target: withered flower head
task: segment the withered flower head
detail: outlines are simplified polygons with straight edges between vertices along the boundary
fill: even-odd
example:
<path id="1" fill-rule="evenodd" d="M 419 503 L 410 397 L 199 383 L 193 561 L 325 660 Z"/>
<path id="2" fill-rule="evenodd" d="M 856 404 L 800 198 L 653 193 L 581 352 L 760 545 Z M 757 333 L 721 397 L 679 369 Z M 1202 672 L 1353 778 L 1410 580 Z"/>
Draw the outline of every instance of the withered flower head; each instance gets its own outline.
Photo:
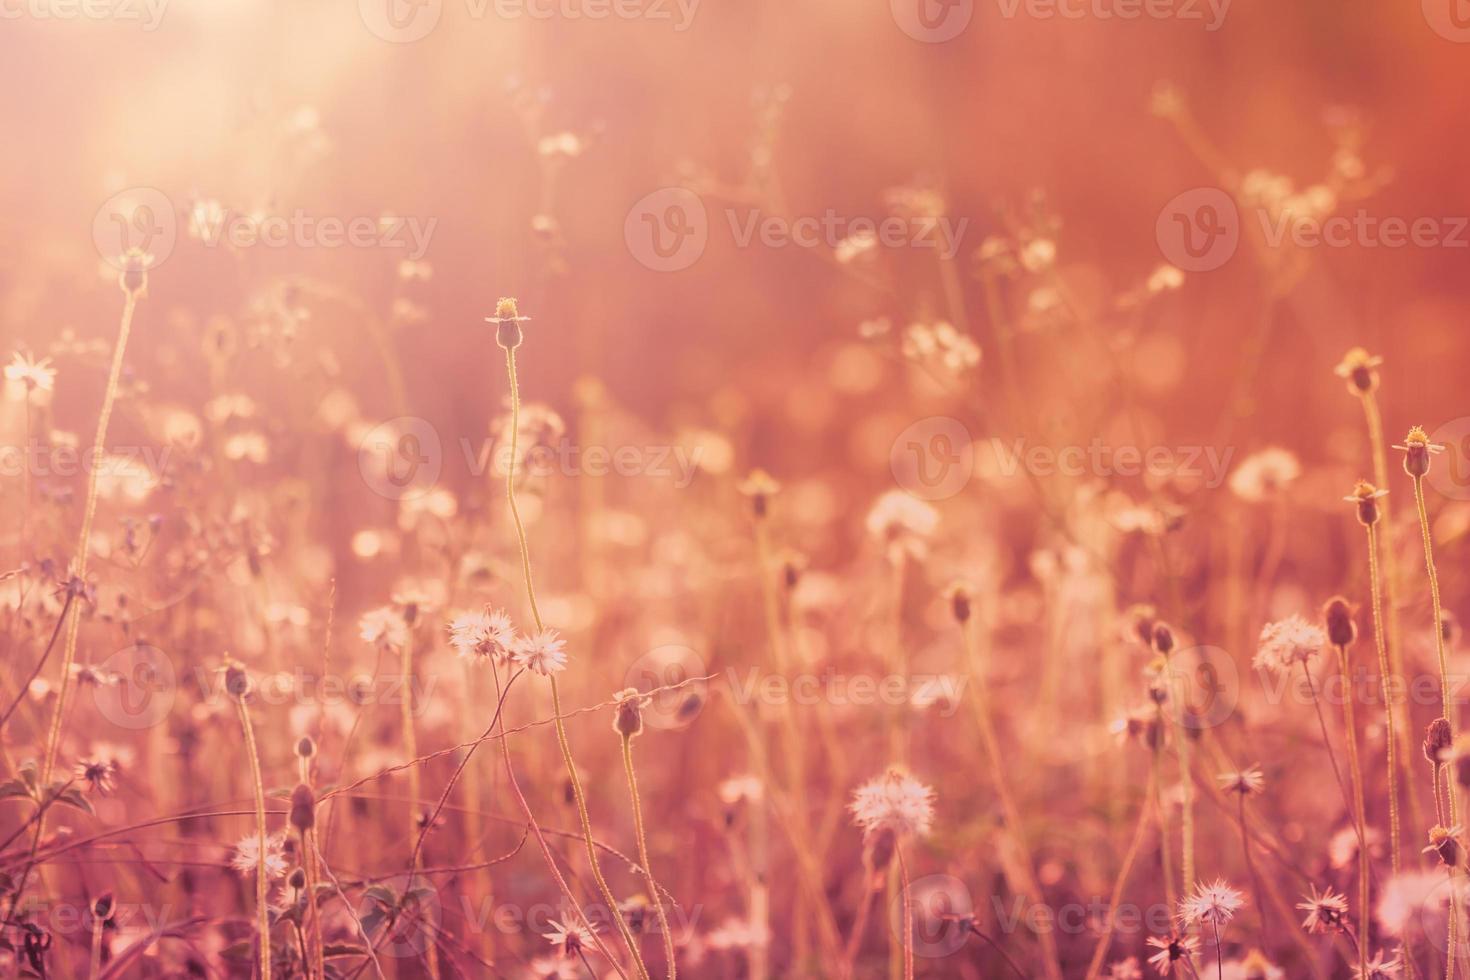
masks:
<path id="1" fill-rule="evenodd" d="M 1430 469 L 1431 456 L 1444 451 L 1444 446 L 1432 443 L 1423 428 L 1417 425 L 1410 428 L 1403 444 L 1393 446 L 1405 452 L 1403 465 L 1406 473 L 1417 480 L 1426 475 Z"/>
<path id="2" fill-rule="evenodd" d="M 294 789 L 291 796 L 291 804 L 289 814 L 289 821 L 294 828 L 303 833 L 312 829 L 315 821 L 315 796 L 310 786 L 305 783 L 300 783 Z"/>
<path id="3" fill-rule="evenodd" d="M 519 347 L 523 339 L 521 324 L 531 318 L 519 315 L 517 301 L 511 297 L 502 297 L 498 300 L 494 317 L 485 318 L 486 322 L 497 324 L 497 344 L 507 350 L 513 350 Z"/>
<path id="4" fill-rule="evenodd" d="M 1171 653 L 1175 645 L 1175 637 L 1169 625 L 1161 621 L 1156 621 L 1153 626 L 1152 635 L 1152 644 L 1155 651 L 1166 657 Z"/>
<path id="5" fill-rule="evenodd" d="M 953 615 L 957 622 L 964 623 L 968 621 L 972 614 L 972 595 L 971 588 L 968 583 L 961 581 L 956 581 L 949 586 L 944 594 L 950 603 Z"/>
<path id="6" fill-rule="evenodd" d="M 1429 844 L 1422 851 L 1426 854 L 1435 853 L 1444 865 L 1451 868 L 1457 867 L 1461 854 L 1461 848 L 1457 837 L 1462 828 L 1458 826 L 1447 828 L 1441 825 L 1436 825 L 1429 830 Z"/>
<path id="7" fill-rule="evenodd" d="M 635 688 L 627 688 L 617 692 L 614 696 L 616 702 L 613 720 L 613 728 L 620 736 L 630 739 L 642 734 L 643 728 L 642 710 L 648 698 Z"/>
<path id="8" fill-rule="evenodd" d="M 1377 489 L 1372 483 L 1361 479 L 1355 484 L 1352 494 L 1343 499 L 1356 504 L 1358 520 L 1366 527 L 1370 527 L 1378 523 L 1381 515 L 1376 500 L 1386 495 L 1389 491 Z"/>
<path id="9" fill-rule="evenodd" d="M 1431 764 L 1438 765 L 1444 761 L 1443 753 L 1450 747 L 1453 738 L 1450 724 L 1446 718 L 1442 717 L 1433 720 L 1426 728 L 1426 732 L 1423 743 L 1423 752 L 1426 758 Z"/>
<path id="10" fill-rule="evenodd" d="M 765 470 L 757 468 L 739 485 L 740 492 L 750 499 L 753 516 L 758 520 L 763 519 L 768 515 L 770 498 L 779 492 L 780 486 Z"/>
<path id="11" fill-rule="evenodd" d="M 1352 607 L 1344 597 L 1334 596 L 1326 602 L 1323 608 L 1323 616 L 1329 641 L 1334 645 L 1340 647 L 1350 646 L 1357 638 L 1357 630 Z"/>
<path id="12" fill-rule="evenodd" d="M 1378 387 L 1379 379 L 1377 369 L 1382 363 L 1383 359 L 1378 356 L 1370 355 L 1363 347 L 1355 347 L 1346 352 L 1342 360 L 1334 369 L 1334 373 L 1345 380 L 1350 391 L 1359 395 L 1365 395 L 1372 392 Z"/>

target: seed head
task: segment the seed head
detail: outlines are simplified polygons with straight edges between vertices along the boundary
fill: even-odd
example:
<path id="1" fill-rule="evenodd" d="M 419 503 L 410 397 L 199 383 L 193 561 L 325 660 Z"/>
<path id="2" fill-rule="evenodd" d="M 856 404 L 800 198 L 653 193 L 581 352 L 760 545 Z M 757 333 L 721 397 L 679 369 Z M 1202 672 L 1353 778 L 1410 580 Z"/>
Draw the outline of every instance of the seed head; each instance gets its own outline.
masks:
<path id="1" fill-rule="evenodd" d="M 231 662 L 225 669 L 225 687 L 227 694 L 239 701 L 243 701 L 249 697 L 252 689 L 252 683 L 244 668 Z"/>
<path id="2" fill-rule="evenodd" d="M 1426 758 L 1431 764 L 1438 765 L 1444 761 L 1443 754 L 1451 745 L 1453 738 L 1450 724 L 1446 718 L 1442 717 L 1433 720 L 1426 728 L 1426 732 L 1423 744 L 1423 752 Z"/>
<path id="3" fill-rule="evenodd" d="M 309 736 L 303 736 L 297 741 L 295 752 L 299 759 L 312 759 L 316 753 L 316 746 L 314 740 Z"/>
<path id="4" fill-rule="evenodd" d="M 1437 824 L 1429 830 L 1429 844 L 1422 851 L 1426 854 L 1435 853 L 1444 865 L 1451 868 L 1457 867 L 1461 856 L 1461 848 L 1457 838 L 1462 829 L 1458 826 L 1448 828 Z"/>
<path id="5" fill-rule="evenodd" d="M 1152 634 L 1152 645 L 1156 652 L 1167 657 L 1175 647 L 1175 638 L 1171 628 L 1163 621 L 1154 622 Z"/>
<path id="6" fill-rule="evenodd" d="M 1329 641 L 1336 646 L 1345 647 L 1349 646 L 1356 640 L 1357 630 L 1352 607 L 1344 597 L 1334 596 L 1327 601 L 1323 608 L 1323 616 Z"/>
<path id="7" fill-rule="evenodd" d="M 305 783 L 299 783 L 292 792 L 289 820 L 292 826 L 300 832 L 305 833 L 313 828 L 314 822 L 315 796 L 310 786 Z"/>
<path id="8" fill-rule="evenodd" d="M 306 882 L 306 876 L 303 868 L 297 866 L 291 873 L 288 879 L 288 884 L 293 890 L 298 891 L 304 889 Z"/>

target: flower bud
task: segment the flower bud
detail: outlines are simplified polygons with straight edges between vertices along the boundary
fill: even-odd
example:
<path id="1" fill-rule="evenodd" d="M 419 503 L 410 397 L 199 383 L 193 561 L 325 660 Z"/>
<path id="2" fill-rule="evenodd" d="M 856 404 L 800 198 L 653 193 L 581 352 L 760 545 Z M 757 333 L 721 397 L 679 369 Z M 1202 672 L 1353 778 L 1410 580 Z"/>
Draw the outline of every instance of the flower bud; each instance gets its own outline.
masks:
<path id="1" fill-rule="evenodd" d="M 620 736 L 630 739 L 640 734 L 643 729 L 642 709 L 644 698 L 636 688 L 627 688 L 615 694 L 616 704 L 613 721 L 613 728 Z"/>
<path id="2" fill-rule="evenodd" d="M 315 796 L 310 786 L 302 782 L 296 786 L 291 795 L 291 804 L 289 814 L 289 822 L 295 829 L 304 834 L 313 828 L 315 820 Z"/>
<path id="3" fill-rule="evenodd" d="M 1438 765 L 1443 761 L 1442 753 L 1449 748 L 1452 742 L 1452 734 L 1450 724 L 1446 718 L 1441 717 L 1435 719 L 1427 726 L 1423 746 L 1423 751 L 1426 758 L 1431 764 Z"/>
<path id="4" fill-rule="evenodd" d="M 1357 629 L 1350 604 L 1342 596 L 1335 596 L 1328 600 L 1323 609 L 1323 617 L 1330 642 L 1339 647 L 1347 647 L 1356 641 Z"/>
<path id="5" fill-rule="evenodd" d="M 514 350 L 522 344 L 523 337 L 517 303 L 514 298 L 503 297 L 498 300 L 494 320 L 497 325 L 497 344 L 507 350 Z"/>
<path id="6" fill-rule="evenodd" d="M 1172 630 L 1166 623 L 1161 621 L 1154 624 L 1152 635 L 1152 643 L 1156 652 L 1167 657 L 1174 648 L 1175 640 Z"/>

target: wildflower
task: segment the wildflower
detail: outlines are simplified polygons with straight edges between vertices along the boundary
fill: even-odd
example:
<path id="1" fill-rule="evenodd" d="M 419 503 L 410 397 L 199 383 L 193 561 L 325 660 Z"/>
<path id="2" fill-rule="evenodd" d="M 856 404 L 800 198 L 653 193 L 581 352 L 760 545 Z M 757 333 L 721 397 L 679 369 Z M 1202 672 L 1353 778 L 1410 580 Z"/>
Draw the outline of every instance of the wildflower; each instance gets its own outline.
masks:
<path id="1" fill-rule="evenodd" d="M 879 540 L 893 544 L 904 542 L 918 542 L 932 535 L 938 525 L 939 513 L 933 507 L 901 490 L 891 490 L 879 497 L 867 515 L 866 526 L 869 533 Z"/>
<path id="2" fill-rule="evenodd" d="M 258 834 L 252 833 L 241 838 L 236 842 L 230 862 L 231 867 L 242 875 L 254 873 L 258 868 L 260 852 L 260 838 Z M 288 872 L 288 864 L 285 852 L 285 834 L 281 830 L 267 836 L 265 840 L 265 870 L 267 879 L 283 878 Z"/>
<path id="3" fill-rule="evenodd" d="M 1273 447 L 1253 454 L 1242 461 L 1229 478 L 1229 488 L 1240 498 L 1249 502 L 1260 502 L 1283 490 L 1300 476 L 1301 468 L 1296 456 L 1287 450 Z"/>
<path id="4" fill-rule="evenodd" d="M 1363 526 L 1368 527 L 1375 525 L 1378 521 L 1380 516 L 1377 499 L 1387 495 L 1388 491 L 1378 489 L 1371 483 L 1361 479 L 1355 485 L 1352 493 L 1343 499 L 1348 502 L 1355 503 L 1357 507 L 1357 515 L 1360 522 Z"/>
<path id="5" fill-rule="evenodd" d="M 615 704 L 613 723 L 613 730 L 625 738 L 632 738 L 642 733 L 643 728 L 642 709 L 650 700 L 636 688 L 626 688 L 614 694 Z"/>
<path id="6" fill-rule="evenodd" d="M 932 824 L 934 793 L 932 789 L 897 769 L 891 769 L 882 776 L 873 779 L 858 788 L 849 806 L 856 824 L 870 834 L 882 829 L 887 829 L 898 835 L 911 834 L 921 836 L 928 833 Z"/>
<path id="7" fill-rule="evenodd" d="M 1244 898 L 1241 892 L 1232 888 L 1222 879 L 1217 879 L 1214 883 L 1208 885 L 1198 884 L 1191 895 L 1181 901 L 1177 916 L 1182 923 L 1210 923 L 1220 926 L 1228 923 L 1243 904 Z"/>
<path id="8" fill-rule="evenodd" d="M 1431 456 L 1445 451 L 1445 446 L 1431 443 L 1423 428 L 1417 425 L 1410 428 L 1403 445 L 1395 445 L 1394 448 L 1402 450 L 1406 453 L 1403 465 L 1406 473 L 1417 480 L 1426 475 L 1430 469 Z"/>
<path id="9" fill-rule="evenodd" d="M 497 343 L 506 350 L 513 350 L 521 344 L 523 335 L 520 323 L 530 321 L 529 317 L 520 317 L 516 300 L 509 297 L 501 297 L 497 302 L 495 316 L 485 318 L 485 322 L 497 324 Z"/>
<path id="10" fill-rule="evenodd" d="M 133 298 L 140 298 L 146 295 L 148 269 L 156 262 L 154 256 L 134 247 L 129 249 L 122 257 L 123 268 L 119 278 L 119 284 L 123 291 Z"/>
<path id="11" fill-rule="evenodd" d="M 74 778 L 87 789 L 103 796 L 109 795 L 114 789 L 119 767 L 116 760 L 98 757 L 79 759 L 74 768 Z"/>
<path id="12" fill-rule="evenodd" d="M 1143 974 L 1136 957 L 1129 957 L 1111 964 L 1106 980 L 1143 980 Z"/>
<path id="13" fill-rule="evenodd" d="M 1264 778 L 1263 773 L 1259 765 L 1251 765 L 1241 771 L 1221 773 L 1216 777 L 1224 792 L 1245 796 L 1258 795 L 1264 791 Z"/>
<path id="14" fill-rule="evenodd" d="M 1354 347 L 1347 351 L 1342 360 L 1334 369 L 1334 373 L 1345 380 L 1350 391 L 1359 395 L 1365 395 L 1375 390 L 1380 382 L 1377 369 L 1383 362 L 1383 357 L 1371 355 L 1362 347 Z"/>
<path id="15" fill-rule="evenodd" d="M 1334 891 L 1330 886 L 1320 893 L 1314 883 L 1305 901 L 1297 904 L 1297 908 L 1307 913 L 1303 921 L 1303 928 L 1309 933 L 1340 932 L 1347 928 L 1348 901 L 1345 896 Z"/>
<path id="16" fill-rule="evenodd" d="M 1268 624 L 1263 628 L 1260 636 L 1258 650 L 1253 660 L 1253 666 L 1259 670 L 1289 671 L 1297 662 L 1305 663 L 1318 654 L 1327 642 L 1327 636 L 1321 628 L 1309 623 L 1298 615 L 1293 615 L 1284 620 Z"/>
<path id="17" fill-rule="evenodd" d="M 1402 976 L 1403 963 L 1400 956 L 1396 954 L 1390 958 L 1385 958 L 1389 955 L 1381 949 L 1366 965 L 1366 969 L 1353 965 L 1354 980 L 1395 980 Z"/>
<path id="18" fill-rule="evenodd" d="M 1462 850 L 1458 839 L 1463 829 L 1461 826 L 1447 827 L 1436 825 L 1430 829 L 1428 835 L 1429 843 L 1421 853 L 1437 855 L 1443 865 L 1452 869 L 1458 866 Z"/>
<path id="19" fill-rule="evenodd" d="M 1149 957 L 1149 962 L 1161 976 L 1178 975 L 1186 975 L 1193 970 L 1192 963 L 1193 957 L 1197 954 L 1199 945 L 1198 939 L 1192 936 L 1177 934 L 1171 934 L 1168 938 L 1148 937 L 1147 944 L 1159 951 Z"/>
<path id="20" fill-rule="evenodd" d="M 1390 877 L 1383 885 L 1375 911 L 1378 924 L 1385 934 L 1401 938 L 1411 932 L 1438 930 L 1444 923 L 1452 895 L 1458 894 L 1463 903 L 1465 886 L 1461 877 L 1448 882 L 1444 870 L 1407 871 Z"/>
<path id="21" fill-rule="evenodd" d="M 973 588 L 965 581 L 956 581 L 945 590 L 944 597 L 949 601 L 953 615 L 956 621 L 962 623 L 968 621 L 972 613 L 973 595 Z"/>
<path id="22" fill-rule="evenodd" d="M 367 642 L 386 647 L 402 647 L 408 638 L 408 627 L 401 613 L 391 606 L 382 606 L 363 615 L 359 621 L 360 637 Z"/>
<path id="23" fill-rule="evenodd" d="M 552 918 L 548 923 L 552 930 L 541 935 L 554 946 L 559 947 L 560 954 L 567 958 L 578 958 L 583 950 L 591 946 L 593 942 L 593 930 L 585 926 L 561 922 Z"/>
<path id="24" fill-rule="evenodd" d="M 1148 293 L 1155 294 L 1166 291 L 1176 290 L 1182 287 L 1185 278 L 1183 272 L 1175 266 L 1167 264 L 1161 264 L 1150 274 L 1145 287 Z"/>
<path id="25" fill-rule="evenodd" d="M 461 614 L 449 623 L 450 643 L 459 657 L 467 659 L 487 658 L 497 665 L 503 665 L 510 660 L 516 641 L 516 635 L 508 615 L 501 610 L 491 610 L 487 608 L 481 612 Z"/>
<path id="26" fill-rule="evenodd" d="M 543 676 L 547 676 L 565 669 L 567 662 L 565 642 L 554 629 L 543 629 L 536 633 L 524 636 L 517 640 L 513 654 L 515 661 L 523 667 Z"/>
<path id="27" fill-rule="evenodd" d="M 50 358 L 34 359 L 27 353 L 17 352 L 13 355 L 11 363 L 4 368 L 4 376 L 7 381 L 23 384 L 28 392 L 36 391 L 49 392 L 53 390 L 56 373 Z"/>
<path id="28" fill-rule="evenodd" d="M 739 485 L 739 491 L 750 499 L 754 518 L 761 519 L 767 517 L 770 498 L 780 491 L 780 485 L 764 470 L 757 468 Z"/>

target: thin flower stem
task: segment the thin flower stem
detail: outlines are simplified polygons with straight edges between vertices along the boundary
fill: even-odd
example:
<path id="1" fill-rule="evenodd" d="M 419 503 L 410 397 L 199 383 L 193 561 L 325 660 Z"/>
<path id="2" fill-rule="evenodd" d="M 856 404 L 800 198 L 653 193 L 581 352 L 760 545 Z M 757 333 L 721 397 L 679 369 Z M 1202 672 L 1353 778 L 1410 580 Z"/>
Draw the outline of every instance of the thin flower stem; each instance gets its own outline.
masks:
<path id="1" fill-rule="evenodd" d="M 1245 807 L 1245 793 L 1237 793 L 1237 815 L 1244 862 L 1252 879 L 1255 895 L 1255 899 L 1261 924 L 1262 939 L 1268 946 L 1270 942 L 1270 931 L 1267 911 L 1263 896 L 1264 892 L 1260 875 L 1251 854 L 1249 834 L 1247 829 Z"/>
<path id="2" fill-rule="evenodd" d="M 1395 875 L 1399 874 L 1401 841 L 1398 788 L 1398 769 L 1396 755 L 1394 682 L 1397 677 L 1391 672 L 1383 623 L 1381 586 L 1382 578 L 1379 569 L 1379 551 L 1376 525 L 1366 525 L 1368 547 L 1373 624 L 1381 677 L 1381 686 L 1385 706 L 1387 777 L 1390 814 L 1391 869 Z"/>
<path id="3" fill-rule="evenodd" d="M 1218 919 L 1213 919 L 1212 922 L 1217 949 L 1217 980 L 1223 980 L 1223 954 L 1221 937 Z"/>
<path id="4" fill-rule="evenodd" d="M 1351 681 L 1348 647 L 1339 645 L 1337 649 L 1340 669 L 1344 685 L 1344 722 L 1349 766 L 1354 792 L 1354 816 L 1359 842 L 1359 915 L 1358 944 L 1359 968 L 1362 975 L 1367 976 L 1367 949 L 1369 925 L 1370 893 L 1370 858 L 1367 843 L 1363 779 L 1358 750 Z"/>
<path id="5" fill-rule="evenodd" d="M 624 918 L 618 911 L 618 903 L 602 873 L 584 793 L 564 724 L 558 682 L 553 674 L 549 678 L 552 695 L 556 734 L 581 824 L 590 871 L 624 942 L 630 953 L 640 980 L 650 980 L 635 938 Z M 506 495 L 517 536 L 521 565 L 528 601 L 538 633 L 544 628 L 537 605 L 526 533 L 515 497 L 515 479 L 517 464 L 520 401 L 514 346 L 505 346 L 506 365 L 511 401 L 511 443 L 506 479 Z"/>
<path id="6" fill-rule="evenodd" d="M 992 781 L 1000 801 L 1008 830 L 1016 846 L 1025 881 L 1019 883 L 1027 901 L 1041 901 L 1043 897 L 1035 875 L 1032 853 L 1025 833 L 1021 808 L 1013 793 L 1006 771 L 1006 764 L 992 716 L 985 676 L 972 677 L 970 687 L 975 715 Z M 1045 976 L 1059 980 L 1062 974 L 1058 949 L 1051 930 L 1037 930 L 1043 951 Z M 961 626 L 969 664 L 981 663 L 975 633 L 976 625 L 973 616 Z"/>
<path id="7" fill-rule="evenodd" d="M 1404 677 L 1401 624 L 1399 610 L 1399 558 L 1393 543 L 1392 507 L 1388 495 L 1379 499 L 1380 522 L 1385 529 L 1385 538 L 1381 558 L 1382 572 L 1381 579 L 1386 628 L 1385 641 L 1390 669 L 1395 677 Z M 1399 744 L 1397 748 L 1413 826 L 1422 825 L 1419 797 L 1412 771 L 1413 746 L 1410 737 L 1408 706 L 1406 702 L 1395 706 Z M 1371 389 L 1361 394 L 1372 457 L 1375 483 L 1380 487 L 1389 487 L 1386 443 L 1376 397 Z"/>
<path id="8" fill-rule="evenodd" d="M 1097 980 L 1107 954 L 1116 925 L 1114 912 L 1119 908 L 1126 885 L 1142 847 L 1149 821 L 1150 808 L 1155 805 L 1155 789 L 1156 770 L 1151 769 L 1149 785 L 1146 789 L 1140 806 L 1131 841 L 1125 853 L 1113 886 L 1102 934 L 1099 938 L 1088 967 L 1085 980 Z"/>
<path id="9" fill-rule="evenodd" d="M 1177 896 L 1173 877 L 1169 827 L 1169 822 L 1163 800 L 1162 747 L 1160 743 L 1151 746 L 1152 785 L 1160 830 L 1160 852 L 1166 901 L 1170 908 L 1177 907 Z M 1159 735 L 1157 742 L 1162 742 L 1167 727 L 1161 705 L 1157 710 Z"/>
<path id="10" fill-rule="evenodd" d="M 1437 573 L 1433 550 L 1432 538 L 1423 489 L 1422 477 L 1414 477 L 1413 484 L 1425 558 L 1426 571 L 1431 593 L 1434 635 L 1441 677 L 1441 688 L 1444 717 L 1449 723 L 1453 735 L 1458 728 L 1452 702 L 1447 657 L 1444 640 L 1444 624 Z M 1458 809 L 1454 795 L 1450 795 L 1450 816 L 1452 821 L 1457 820 Z"/>
<path id="11" fill-rule="evenodd" d="M 630 795 L 640 866 L 649 886 L 649 894 L 654 906 L 662 936 L 669 980 L 675 980 L 677 973 L 674 944 L 662 898 L 652 872 L 632 751 L 632 738 L 624 733 L 621 738 L 623 762 Z"/>
<path id="12" fill-rule="evenodd" d="M 271 980 L 271 946 L 268 895 L 267 856 L 267 837 L 264 786 L 257 745 L 243 692 L 236 701 L 248 758 L 250 763 L 257 833 L 256 895 L 260 949 L 260 971 L 262 980 Z"/>
<path id="13" fill-rule="evenodd" d="M 902 903 L 901 943 L 903 952 L 903 980 L 914 980 L 914 950 L 913 946 L 914 914 L 909 874 L 901 845 L 895 844 L 895 855 L 899 871 Z"/>
<path id="14" fill-rule="evenodd" d="M 1312 702 L 1319 724 L 1324 744 L 1334 776 L 1342 794 L 1345 811 L 1350 814 L 1354 811 L 1349 787 L 1342 774 L 1332 743 L 1328 728 L 1318 695 L 1314 678 L 1305 660 L 1299 660 L 1304 675 L 1307 681 Z M 1365 846 L 1364 841 L 1359 837 L 1359 847 Z M 1353 828 L 1357 830 L 1356 821 Z"/>
<path id="15" fill-rule="evenodd" d="M 876 883 L 873 873 L 866 873 L 864 895 L 856 916 L 846 947 L 840 976 L 845 980 L 851 980 L 855 961 L 858 954 L 874 900 L 881 886 Z"/>
<path id="16" fill-rule="evenodd" d="M 71 617 L 67 623 L 57 698 L 50 723 L 40 776 L 40 786 L 49 785 L 54 770 L 72 668 L 75 659 L 81 609 L 73 604 Z M 111 416 L 117 396 L 125 353 L 139 293 L 132 290 L 125 290 L 125 300 L 93 444 L 93 460 L 99 460 L 103 455 Z M 88 471 L 87 494 L 72 575 L 79 580 L 85 582 L 89 562 L 91 532 L 97 509 L 99 465 L 94 464 Z M 44 821 L 37 825 L 38 839 L 44 829 Z"/>

